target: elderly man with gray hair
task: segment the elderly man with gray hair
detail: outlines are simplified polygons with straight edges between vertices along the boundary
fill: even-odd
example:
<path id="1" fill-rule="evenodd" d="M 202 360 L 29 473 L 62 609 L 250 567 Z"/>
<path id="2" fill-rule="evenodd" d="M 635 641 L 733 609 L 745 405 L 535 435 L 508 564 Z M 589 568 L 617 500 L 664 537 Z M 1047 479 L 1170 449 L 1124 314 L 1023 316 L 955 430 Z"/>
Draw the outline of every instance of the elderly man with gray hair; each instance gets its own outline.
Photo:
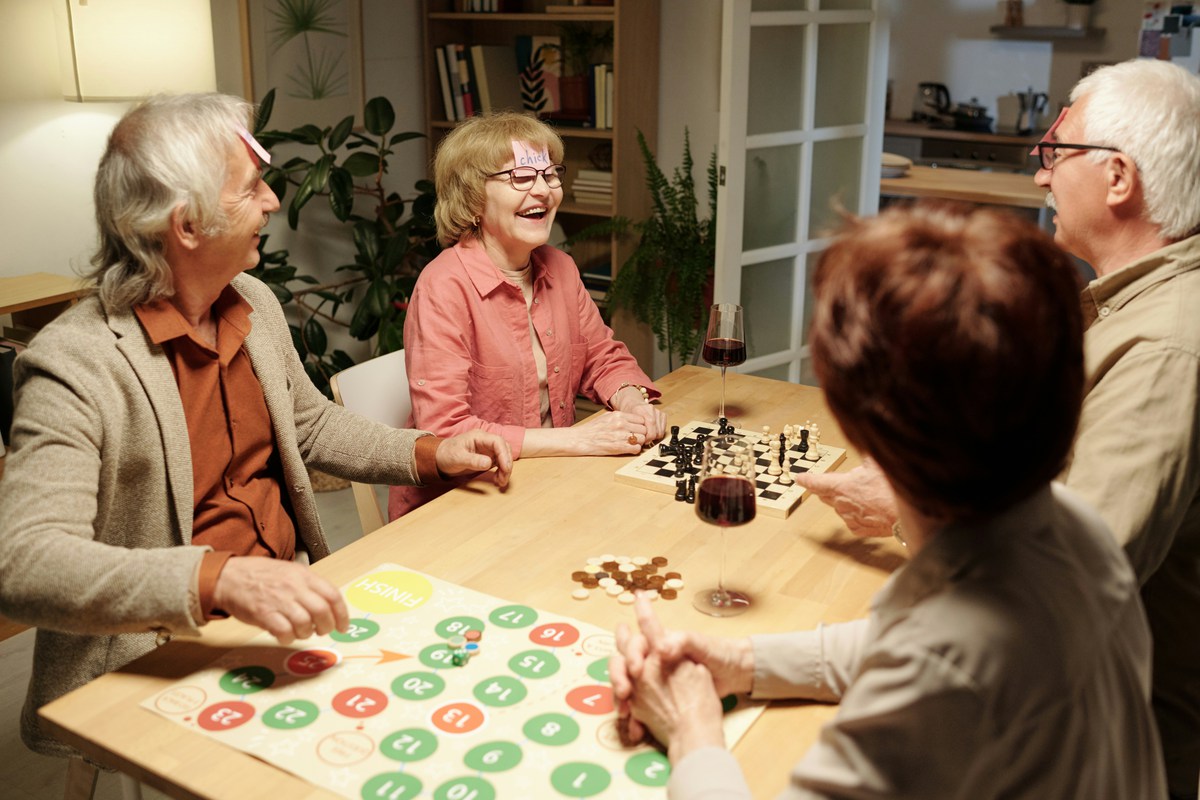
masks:
<path id="1" fill-rule="evenodd" d="M 268 287 L 242 273 L 258 263 L 259 232 L 280 203 L 262 180 L 262 164 L 270 158 L 250 134 L 251 106 L 237 98 L 212 94 L 151 98 L 125 114 L 113 131 L 95 177 L 95 204 L 101 244 L 91 262 L 94 292 L 42 330 L 16 362 L 16 408 L 6 475 L 0 483 L 0 611 L 38 629 L 34 670 L 21 730 L 27 745 L 45 754 L 72 754 L 41 731 L 36 712 L 41 705 L 144 654 L 176 633 L 195 634 L 207 620 L 230 615 L 270 632 L 282 643 L 348 627 L 347 609 L 337 589 L 304 566 L 328 553 L 305 466 L 361 482 L 413 484 L 498 467 L 497 482 L 506 483 L 512 459 L 503 438 L 478 431 L 447 439 L 372 423 L 327 400 L 310 382 L 293 348 L 282 309 Z"/>
<path id="2" fill-rule="evenodd" d="M 1086 392 L 1072 457 L 1061 479 L 1100 510 L 1137 572 L 1154 642 L 1153 701 L 1172 797 L 1196 799 L 1200 779 L 1200 535 L 1200 78 L 1175 65 L 1154 60 L 1133 60 L 1098 70 L 1079 82 L 1071 93 L 1071 104 L 1036 148 L 1041 167 L 1034 180 L 1048 190 L 1047 205 L 1055 211 L 1056 243 L 1093 266 L 1097 276 L 1081 293 L 1085 322 Z M 860 535 L 890 535 L 897 515 L 891 490 L 876 467 L 869 465 L 839 476 L 801 476 L 797 480 L 817 492 Z M 1011 459 L 1013 469 L 1021 469 L 1020 455 Z"/>

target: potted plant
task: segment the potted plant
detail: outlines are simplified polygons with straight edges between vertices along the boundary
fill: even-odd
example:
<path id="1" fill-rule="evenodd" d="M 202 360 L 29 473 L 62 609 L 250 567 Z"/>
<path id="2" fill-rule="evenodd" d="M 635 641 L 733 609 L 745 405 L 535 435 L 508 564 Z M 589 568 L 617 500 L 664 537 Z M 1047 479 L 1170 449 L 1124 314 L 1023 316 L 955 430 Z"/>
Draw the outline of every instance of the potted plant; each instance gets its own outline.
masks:
<path id="1" fill-rule="evenodd" d="M 716 248 L 717 167 L 715 150 L 708 161 L 708 218 L 700 218 L 694 177 L 689 135 L 685 127 L 683 159 L 669 180 L 660 168 L 642 133 L 638 130 L 638 141 L 646 171 L 646 183 L 652 198 L 654 213 L 647 219 L 635 223 L 620 217 L 589 229 L 598 233 L 603 229 L 620 234 L 631 230 L 640 236 L 637 246 L 615 276 L 608 295 L 610 308 L 627 310 L 633 317 L 653 330 L 659 348 L 667 352 L 671 370 L 676 357 L 683 364 L 697 351 L 704 332 L 711 297 Z"/>
<path id="2" fill-rule="evenodd" d="M 599 62 L 613 45 L 614 35 L 612 26 L 606 24 L 596 25 L 581 23 L 563 23 L 559 28 L 561 44 L 557 47 L 561 53 L 563 74 L 559 79 L 560 100 L 564 113 L 581 113 L 588 111 L 588 92 L 589 72 L 592 65 Z"/>
<path id="3" fill-rule="evenodd" d="M 1088 28 L 1090 23 L 1091 7 L 1096 0 L 1063 0 L 1066 4 L 1066 27 L 1075 30 L 1084 30 Z"/>
<path id="4" fill-rule="evenodd" d="M 289 131 L 267 130 L 275 94 L 271 89 L 260 104 L 254 135 L 269 149 L 287 141 L 313 150 L 310 156 L 295 156 L 281 163 L 277 158 L 263 177 L 283 204 L 291 188 L 291 201 L 285 204 L 289 227 L 297 230 L 302 211 L 317 197 L 326 199 L 335 219 L 343 223 L 354 248 L 353 262 L 336 268 L 345 278 L 324 284 L 290 264 L 287 250 L 266 251 L 266 235 L 260 244 L 261 261 L 250 273 L 268 284 L 282 304 L 294 311 L 291 327 L 294 344 L 310 378 L 329 397 L 329 377 L 355 363 L 342 349 L 330 350 L 326 325 L 344 326 L 355 340 L 375 340 L 372 356 L 403 348 L 403 324 L 407 300 L 421 268 L 439 252 L 432 213 L 436 197 L 431 181 L 417 181 L 415 197 L 406 199 L 382 185 L 394 147 L 424 134 L 412 132 L 391 133 L 396 117 L 388 99 L 376 96 L 365 104 L 362 132 L 354 130 L 354 116 L 348 116 L 330 128 L 307 124 Z M 349 320 L 338 317 L 344 308 L 349 311 Z"/>

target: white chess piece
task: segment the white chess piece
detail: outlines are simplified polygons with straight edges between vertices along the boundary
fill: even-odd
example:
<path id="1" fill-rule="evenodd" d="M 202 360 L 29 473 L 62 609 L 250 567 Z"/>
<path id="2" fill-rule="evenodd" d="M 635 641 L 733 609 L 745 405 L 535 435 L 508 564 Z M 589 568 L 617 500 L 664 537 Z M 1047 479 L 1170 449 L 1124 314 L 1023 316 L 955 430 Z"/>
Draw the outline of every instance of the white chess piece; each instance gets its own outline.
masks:
<path id="1" fill-rule="evenodd" d="M 819 461 L 821 457 L 819 444 L 820 434 L 818 426 L 814 425 L 810 428 L 809 437 L 809 446 L 807 451 L 804 455 L 805 460 L 815 461 Z"/>
<path id="2" fill-rule="evenodd" d="M 780 464 L 780 445 L 778 440 L 772 440 L 769 446 L 769 455 L 768 474 L 773 476 L 780 475 L 782 471 Z"/>
<path id="3" fill-rule="evenodd" d="M 785 455 L 783 459 L 782 473 L 779 479 L 779 483 L 786 486 L 791 485 L 795 482 L 792 477 L 792 466 L 789 459 Z"/>
<path id="4" fill-rule="evenodd" d="M 760 443 L 765 445 L 769 443 L 771 438 L 770 435 L 770 426 L 762 426 L 762 433 Z"/>

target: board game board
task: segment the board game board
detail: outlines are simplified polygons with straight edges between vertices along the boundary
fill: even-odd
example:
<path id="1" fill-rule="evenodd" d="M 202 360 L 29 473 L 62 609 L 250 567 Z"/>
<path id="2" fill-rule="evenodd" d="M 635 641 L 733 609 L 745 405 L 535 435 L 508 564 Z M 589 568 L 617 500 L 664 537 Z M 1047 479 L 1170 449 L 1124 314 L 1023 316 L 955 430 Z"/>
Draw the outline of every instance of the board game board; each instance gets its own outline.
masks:
<path id="1" fill-rule="evenodd" d="M 756 456 L 756 513 L 778 518 L 787 518 L 805 496 L 806 490 L 794 483 L 787 485 L 780 483 L 779 476 L 768 475 L 768 445 L 760 443 L 762 433 L 735 428 L 735 435 L 754 442 Z M 660 445 L 655 445 L 614 472 L 618 482 L 671 494 L 676 492 L 676 473 L 674 456 L 660 454 Z M 821 443 L 818 447 L 821 455 L 818 461 L 803 460 L 798 445 L 788 448 L 788 456 L 793 465 L 793 474 L 804 472 L 822 473 L 834 468 L 845 459 L 846 450 Z M 718 427 L 716 423 L 694 421 L 680 427 L 679 441 L 695 445 L 699 434 L 714 436 Z M 689 466 L 683 470 L 689 476 L 697 474 L 699 467 Z"/>
<path id="2" fill-rule="evenodd" d="M 342 588 L 353 616 L 351 630 L 283 647 L 265 633 L 142 703 L 144 707 L 183 726 L 245 752 L 343 796 L 357 800 L 481 800 L 568 797 L 663 798 L 670 767 L 665 757 L 651 746 L 625 747 L 619 741 L 606 663 L 615 643 L 609 630 L 499 599 L 393 564 L 383 564 Z M 726 736 L 730 747 L 742 736 L 766 704 L 727 697 Z M 467 637 L 476 648 L 463 666 L 452 664 L 454 637 Z"/>

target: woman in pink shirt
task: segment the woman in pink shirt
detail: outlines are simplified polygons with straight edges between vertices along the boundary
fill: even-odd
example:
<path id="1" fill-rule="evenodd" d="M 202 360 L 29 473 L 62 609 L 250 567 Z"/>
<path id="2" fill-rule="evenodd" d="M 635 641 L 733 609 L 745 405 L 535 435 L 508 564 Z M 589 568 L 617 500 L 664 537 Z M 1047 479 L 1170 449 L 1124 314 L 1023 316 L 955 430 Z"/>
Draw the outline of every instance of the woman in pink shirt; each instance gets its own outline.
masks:
<path id="1" fill-rule="evenodd" d="M 455 128 L 439 145 L 434 167 L 438 200 L 435 215 L 440 243 L 447 248 L 422 271 L 410 301 L 405 326 L 406 364 L 413 408 L 412 426 L 444 436 L 477 428 L 499 433 L 509 442 L 514 457 L 633 454 L 665 433 L 665 415 L 649 403 L 660 394 L 623 344 L 615 340 L 583 285 L 572 257 L 546 244 L 563 192 L 562 140 L 550 127 L 530 116 L 505 112 L 470 118 Z M 389 505 L 392 520 L 453 487 L 392 487 Z M 611 410 L 574 428 L 574 397 L 582 393 Z"/>

